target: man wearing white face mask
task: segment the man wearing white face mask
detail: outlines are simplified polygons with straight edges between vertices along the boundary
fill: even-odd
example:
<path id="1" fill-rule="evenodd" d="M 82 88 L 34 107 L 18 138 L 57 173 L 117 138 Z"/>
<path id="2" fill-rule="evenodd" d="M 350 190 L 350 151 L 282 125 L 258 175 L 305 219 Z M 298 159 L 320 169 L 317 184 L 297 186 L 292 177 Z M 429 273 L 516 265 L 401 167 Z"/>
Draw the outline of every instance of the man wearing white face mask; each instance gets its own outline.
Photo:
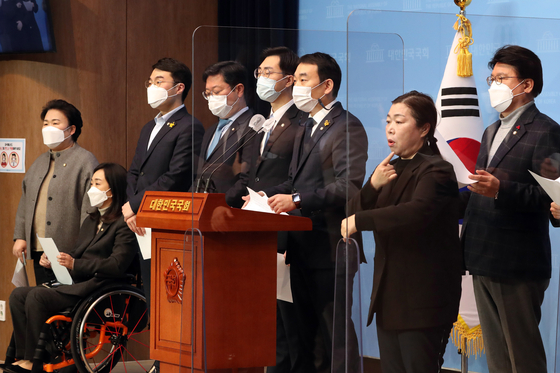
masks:
<path id="1" fill-rule="evenodd" d="M 368 146 L 367 135 L 359 119 L 344 110 L 336 98 L 341 84 L 342 74 L 337 62 L 329 55 L 318 52 L 301 57 L 295 73 L 295 83 L 293 97 L 296 106 L 309 114 L 298 130 L 295 140 L 288 180 L 279 185 L 264 189 L 269 198 L 269 204 L 276 213 L 287 212 L 293 215 L 308 217 L 313 221 L 313 230 L 305 232 L 288 232 L 286 262 L 290 264 L 291 287 L 301 336 L 301 352 L 304 372 L 330 371 L 331 359 L 334 363 L 332 372 L 357 372 L 359 366 L 357 342 L 353 325 L 350 319 L 347 331 L 349 338 L 346 352 L 342 338 L 337 338 L 333 344 L 333 311 L 336 307 L 337 320 L 342 324 L 347 311 L 340 302 L 334 303 L 335 281 L 335 251 L 340 238 L 340 223 L 345 217 L 346 189 L 351 199 L 360 189 L 364 180 Z M 340 274 L 337 283 L 338 295 L 344 288 L 344 274 Z M 359 241 L 361 246 L 361 237 L 358 233 L 353 237 Z M 346 143 L 347 129 L 350 143 L 348 149 Z M 364 261 L 363 251 L 360 259 Z"/>
<path id="2" fill-rule="evenodd" d="M 204 98 L 208 101 L 209 110 L 219 118 L 218 122 L 208 128 L 204 135 L 200 157 L 197 169 L 197 178 L 202 180 L 207 192 L 226 193 L 226 202 L 233 207 L 242 207 L 241 196 L 245 194 L 250 155 L 250 149 L 252 142 L 249 138 L 253 132 L 248 126 L 254 112 L 247 106 L 245 98 L 245 90 L 247 79 L 247 73 L 245 67 L 236 61 L 223 61 L 210 66 L 203 72 L 203 80 L 205 84 Z"/>
<path id="3" fill-rule="evenodd" d="M 493 70 L 488 78 L 490 103 L 499 113 L 499 120 L 485 129 L 476 166 L 476 174 L 470 177 L 478 182 L 468 187 L 470 191 L 463 194 L 467 202 L 462 231 L 465 265 L 472 275 L 477 306 L 482 328 L 489 372 L 547 372 L 545 352 L 539 330 L 540 308 L 551 277 L 551 250 L 549 237 L 550 199 L 527 170 L 543 174 L 552 163 L 551 156 L 560 151 L 560 126 L 537 109 L 534 100 L 542 91 L 543 77 L 541 62 L 537 55 L 525 48 L 513 45 L 499 48 L 488 65 Z"/>
<path id="4" fill-rule="evenodd" d="M 22 194 L 17 210 L 14 234 L 13 254 L 22 261 L 24 255 L 29 259 L 33 259 L 36 282 L 40 284 L 55 279 L 52 271 L 39 265 L 43 250 L 36 237 L 52 237 L 61 252 L 69 252 L 76 242 L 81 224 L 86 217 L 90 205 L 87 193 L 93 170 L 98 163 L 94 155 L 78 145 L 77 140 L 81 133 L 83 123 L 80 111 L 71 104 L 63 100 L 54 100 L 47 103 L 40 114 L 43 121 L 42 135 L 44 144 L 51 149 L 39 156 L 28 170 L 23 181 Z"/>
<path id="5" fill-rule="evenodd" d="M 171 58 L 163 58 L 152 66 L 153 70 L 149 79 L 146 83 L 148 104 L 159 111 L 155 118 L 147 123 L 142 129 L 134 157 L 128 172 L 127 181 L 127 200 L 122 209 L 124 217 L 131 230 L 140 235 L 145 233 L 144 228 L 136 226 L 136 215 L 145 191 L 188 191 L 192 181 L 192 158 L 199 155 L 204 128 L 198 120 L 188 113 L 183 103 L 190 89 L 192 81 L 192 75 L 187 66 L 181 62 Z"/>

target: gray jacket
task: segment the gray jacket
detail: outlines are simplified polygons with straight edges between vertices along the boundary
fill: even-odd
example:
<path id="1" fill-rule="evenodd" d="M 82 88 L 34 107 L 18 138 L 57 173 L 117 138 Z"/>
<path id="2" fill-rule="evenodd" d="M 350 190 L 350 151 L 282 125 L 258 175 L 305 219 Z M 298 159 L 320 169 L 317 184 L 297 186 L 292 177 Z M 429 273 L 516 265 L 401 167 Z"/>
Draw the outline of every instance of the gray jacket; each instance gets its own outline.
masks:
<path id="1" fill-rule="evenodd" d="M 99 163 L 93 154 L 75 143 L 74 146 L 62 152 L 55 152 L 54 173 L 49 185 L 45 236 L 52 238 L 61 252 L 70 252 L 73 248 L 79 233 L 81 224 L 87 215 L 86 209 L 91 208 L 87 194 L 93 170 Z M 22 184 L 22 193 L 17 212 L 13 239 L 23 239 L 30 245 L 36 203 L 41 185 L 48 172 L 50 161 L 50 150 L 40 155 L 27 171 Z M 30 258 L 32 248 L 28 246 L 26 257 Z"/>

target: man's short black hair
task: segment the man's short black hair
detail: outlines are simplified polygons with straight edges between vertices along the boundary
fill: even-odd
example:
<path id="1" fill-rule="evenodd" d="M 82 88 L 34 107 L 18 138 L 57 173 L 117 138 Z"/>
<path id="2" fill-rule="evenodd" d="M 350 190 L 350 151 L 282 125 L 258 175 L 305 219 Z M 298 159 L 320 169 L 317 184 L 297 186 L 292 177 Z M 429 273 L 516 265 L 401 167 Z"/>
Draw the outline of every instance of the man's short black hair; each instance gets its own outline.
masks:
<path id="1" fill-rule="evenodd" d="M 543 78 L 542 65 L 540 59 L 535 53 L 528 49 L 517 45 L 505 45 L 497 50 L 491 61 L 488 63 L 488 67 L 492 70 L 497 63 L 503 63 L 512 66 L 516 71 L 517 75 L 520 80 L 527 79 L 532 79 L 534 82 L 534 86 L 531 93 L 534 98 L 538 96 L 542 92 L 543 84 Z"/>
<path id="2" fill-rule="evenodd" d="M 75 131 L 72 137 L 73 141 L 76 142 L 80 135 L 83 124 L 81 113 L 75 106 L 62 99 L 56 99 L 48 102 L 42 109 L 40 117 L 43 121 L 48 111 L 53 109 L 61 111 L 64 114 L 68 121 L 70 126 L 75 126 Z"/>
<path id="3" fill-rule="evenodd" d="M 293 75 L 299 63 L 299 57 L 290 49 L 284 46 L 279 46 L 265 49 L 261 55 L 261 64 L 267 57 L 274 56 L 278 56 L 280 59 L 279 66 L 282 71 L 284 75 Z"/>
<path id="4" fill-rule="evenodd" d="M 341 84 L 342 75 L 341 70 L 338 64 L 335 59 L 331 56 L 327 54 L 319 52 L 314 53 L 305 55 L 301 57 L 299 63 L 302 64 L 302 63 L 316 65 L 318 69 L 318 73 L 321 83 L 327 79 L 331 79 L 334 84 L 333 91 L 333 96 L 336 98 Z"/>
<path id="5" fill-rule="evenodd" d="M 209 76 L 221 75 L 223 79 L 232 89 L 241 83 L 246 88 L 247 76 L 247 70 L 243 65 L 236 61 L 222 61 L 207 67 L 203 74 L 202 78 L 205 84 Z"/>
<path id="6" fill-rule="evenodd" d="M 152 66 L 152 69 L 157 69 L 163 71 L 170 72 L 175 84 L 180 83 L 184 84 L 185 88 L 182 94 L 182 101 L 185 100 L 191 87 L 192 83 L 192 74 L 189 68 L 183 63 L 175 59 L 166 57 L 161 59 Z"/>

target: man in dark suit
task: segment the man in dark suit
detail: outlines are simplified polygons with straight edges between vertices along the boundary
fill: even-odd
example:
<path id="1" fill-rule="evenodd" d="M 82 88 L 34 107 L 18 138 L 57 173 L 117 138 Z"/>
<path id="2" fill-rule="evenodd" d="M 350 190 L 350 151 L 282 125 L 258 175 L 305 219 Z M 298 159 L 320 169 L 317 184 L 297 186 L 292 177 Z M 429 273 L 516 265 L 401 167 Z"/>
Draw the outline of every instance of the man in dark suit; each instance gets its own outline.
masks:
<path id="1" fill-rule="evenodd" d="M 543 81 L 541 60 L 530 50 L 517 46 L 506 46 L 499 49 L 489 63 L 492 73 L 488 79 L 491 104 L 500 113 L 499 120 L 487 128 L 483 136 L 476 166 L 476 174 L 470 177 L 478 183 L 469 186 L 470 194 L 464 220 L 462 237 L 466 267 L 473 276 L 474 290 L 484 338 L 487 359 L 490 372 L 546 372 L 546 357 L 538 326 L 541 315 L 540 307 L 551 276 L 551 249 L 548 230 L 550 199 L 527 170 L 541 174 L 543 165 L 550 164 L 549 157 L 560 150 L 560 126 L 536 108 L 534 100 L 542 90 Z"/>
<path id="2" fill-rule="evenodd" d="M 245 67 L 236 61 L 223 61 L 208 67 L 203 74 L 205 85 L 204 97 L 208 102 L 209 109 L 220 120 L 207 130 L 204 136 L 197 169 L 197 184 L 192 186 L 199 192 L 205 191 L 219 193 L 226 193 L 226 202 L 233 207 L 242 207 L 241 196 L 246 193 L 247 178 L 252 139 L 255 132 L 248 126 L 254 112 L 247 106 L 245 98 L 245 90 L 247 79 L 247 73 Z"/>
<path id="3" fill-rule="evenodd" d="M 154 65 L 150 78 L 146 83 L 148 98 L 148 104 L 159 110 L 158 115 L 144 126 L 141 132 L 136 151 L 127 175 L 127 195 L 128 201 L 122 207 L 124 217 L 131 230 L 140 235 L 144 235 L 145 229 L 136 226 L 136 216 L 145 191 L 188 191 L 192 182 L 192 167 L 193 157 L 198 156 L 204 132 L 202 124 L 187 111 L 183 103 L 192 84 L 192 74 L 186 65 L 172 58 L 162 58 Z M 148 306 L 150 303 L 150 292 L 151 260 L 141 260 L 141 268 L 144 287 Z"/>
<path id="4" fill-rule="evenodd" d="M 348 371 L 358 371 L 357 343 L 353 324 L 348 331 L 349 339 L 349 350 L 345 352 L 343 336 L 338 336 L 332 348 L 333 310 L 336 306 L 337 318 L 346 311 L 342 304 L 334 301 L 335 279 L 335 252 L 340 239 L 340 223 L 345 218 L 346 190 L 350 198 L 358 192 L 364 179 L 368 145 L 366 132 L 358 119 L 346 111 L 336 99 L 341 82 L 341 69 L 333 58 L 325 53 L 314 53 L 302 57 L 295 73 L 294 102 L 299 109 L 310 113 L 304 125 L 298 128 L 288 180 L 274 187 L 263 189 L 270 197 L 269 204 L 276 213 L 289 212 L 293 215 L 308 217 L 312 220 L 314 230 L 305 232 L 289 232 L 287 246 L 287 261 L 291 266 L 291 286 L 300 330 L 303 335 L 301 352 L 304 357 L 306 373 L 324 369 L 329 371 L 333 351 L 335 360 L 334 372 L 344 371 L 344 364 L 348 361 Z M 346 146 L 347 134 L 350 144 Z M 314 363 L 317 356 L 318 368 Z M 339 287 L 341 278 L 336 280 Z"/>
<path id="5" fill-rule="evenodd" d="M 263 50 L 261 65 L 254 71 L 257 79 L 257 93 L 260 99 L 271 103 L 271 110 L 266 126 L 271 128 L 268 132 L 259 134 L 255 138 L 251 156 L 248 180 L 248 186 L 252 189 L 258 191 L 278 185 L 285 181 L 288 174 L 293 152 L 295 137 L 300 125 L 304 123 L 309 115 L 301 111 L 295 106 L 292 97 L 292 90 L 294 82 L 294 75 L 299 59 L 297 55 L 287 47 L 276 47 Z M 305 372 L 301 355 L 299 331 L 295 309 L 293 303 L 277 300 L 277 341 L 276 366 L 267 368 L 269 373 L 284 373 Z M 282 254 L 286 251 L 286 232 L 279 232 L 279 241 L 278 252 Z"/>

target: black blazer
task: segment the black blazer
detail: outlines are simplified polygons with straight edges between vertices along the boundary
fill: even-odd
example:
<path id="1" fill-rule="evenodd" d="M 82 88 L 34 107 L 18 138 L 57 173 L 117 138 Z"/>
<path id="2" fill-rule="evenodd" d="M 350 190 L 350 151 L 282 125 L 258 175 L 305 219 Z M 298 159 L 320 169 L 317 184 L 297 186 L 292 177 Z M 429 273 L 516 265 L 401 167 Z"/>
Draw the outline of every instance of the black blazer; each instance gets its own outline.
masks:
<path id="1" fill-rule="evenodd" d="M 251 160 L 248 179 L 248 186 L 257 192 L 277 185 L 282 183 L 288 179 L 290 163 L 291 163 L 295 139 L 299 126 L 303 126 L 309 115 L 301 111 L 293 104 L 285 113 L 276 125 L 265 146 L 262 155 L 260 153 L 260 146 L 265 133 L 258 134 L 252 148 Z"/>
<path id="2" fill-rule="evenodd" d="M 281 184 L 264 190 L 269 196 L 299 192 L 301 197 L 301 208 L 290 212 L 291 215 L 308 217 L 312 220 L 313 231 L 290 232 L 287 254 L 287 262 L 302 264 L 310 268 L 332 268 L 334 264 L 334 257 L 337 244 L 341 238 L 340 229 L 341 222 L 346 216 L 345 210 L 346 202 L 346 186 L 350 198 L 358 192 L 364 179 L 368 145 L 367 136 L 362 124 L 356 117 L 349 113 L 348 127 L 350 143 L 349 150 L 346 145 L 346 112 L 339 102 L 332 107 L 329 113 L 317 127 L 312 139 L 311 145 L 300 157 L 299 152 L 305 130 L 305 126 L 299 126 L 295 141 L 288 180 Z M 355 235 L 360 247 L 361 249 L 361 235 Z M 364 259 L 362 251 L 360 259 Z"/>
<path id="3" fill-rule="evenodd" d="M 98 219 L 88 216 L 82 224 L 76 246 L 69 254 L 75 259 L 74 268 L 70 271 L 74 284 L 69 286 L 64 285 L 56 288 L 58 292 L 71 295 L 85 296 L 102 286 L 115 281 L 111 279 L 105 279 L 94 277 L 95 273 L 112 277 L 123 276 L 131 271 L 134 266 L 134 261 L 138 252 L 138 245 L 135 235 L 128 227 L 122 216 L 112 223 L 103 223 L 99 231 L 97 232 Z"/>
<path id="4" fill-rule="evenodd" d="M 373 286 L 368 321 L 368 325 L 372 322 L 373 316 L 377 312 L 377 324 L 388 330 L 396 330 L 434 327 L 453 323 L 457 318 L 461 289 L 462 261 L 458 228 L 458 187 L 452 166 L 439 156 L 418 153 L 407 165 L 397 178 L 376 192 L 368 180 L 360 192 L 349 202 L 349 214 L 355 214 L 356 228 L 360 231 L 370 230 L 374 232 L 376 246 L 375 251 Z"/>
<path id="5" fill-rule="evenodd" d="M 160 191 L 188 191 L 192 182 L 193 172 L 192 166 L 193 156 L 198 156 L 204 132 L 202 124 L 195 118 L 193 123 L 193 118 L 184 107 L 174 113 L 160 130 L 152 142 L 149 149 L 147 148 L 150 135 L 155 125 L 155 121 L 151 120 L 142 129 L 134 157 L 127 175 L 127 197 L 133 211 L 137 212 L 144 194 L 145 190 Z"/>
<path id="6" fill-rule="evenodd" d="M 500 125 L 500 121 L 494 123 L 485 130 L 481 143 L 476 169 L 485 169 L 501 181 L 497 199 L 485 197 L 474 193 L 467 193 L 468 204 L 466 209 L 462 232 L 466 268 L 474 275 L 508 278 L 523 278 L 546 279 L 551 277 L 551 249 L 549 235 L 550 199 L 527 170 L 540 174 L 544 160 L 554 154 L 560 152 L 560 126 L 550 118 L 541 113 L 533 103 L 521 115 L 498 149 L 488 168 L 486 168 L 489 150 L 493 139 Z"/>
<path id="7" fill-rule="evenodd" d="M 223 134 L 209 158 L 206 161 L 206 154 L 209 146 L 218 124 L 217 122 L 207 130 L 203 138 L 201 150 L 198 160 L 197 175 L 197 179 L 202 176 L 206 180 L 210 175 L 215 189 L 209 191 L 216 193 L 226 193 L 226 202 L 233 207 L 240 207 L 243 205 L 241 198 L 247 184 L 248 169 L 249 165 L 246 160 L 250 158 L 252 142 L 248 139 L 255 133 L 248 125 L 254 113 L 251 108 L 238 117 L 230 126 L 225 134 Z M 244 143 L 245 145 L 234 155 L 235 150 Z"/>

